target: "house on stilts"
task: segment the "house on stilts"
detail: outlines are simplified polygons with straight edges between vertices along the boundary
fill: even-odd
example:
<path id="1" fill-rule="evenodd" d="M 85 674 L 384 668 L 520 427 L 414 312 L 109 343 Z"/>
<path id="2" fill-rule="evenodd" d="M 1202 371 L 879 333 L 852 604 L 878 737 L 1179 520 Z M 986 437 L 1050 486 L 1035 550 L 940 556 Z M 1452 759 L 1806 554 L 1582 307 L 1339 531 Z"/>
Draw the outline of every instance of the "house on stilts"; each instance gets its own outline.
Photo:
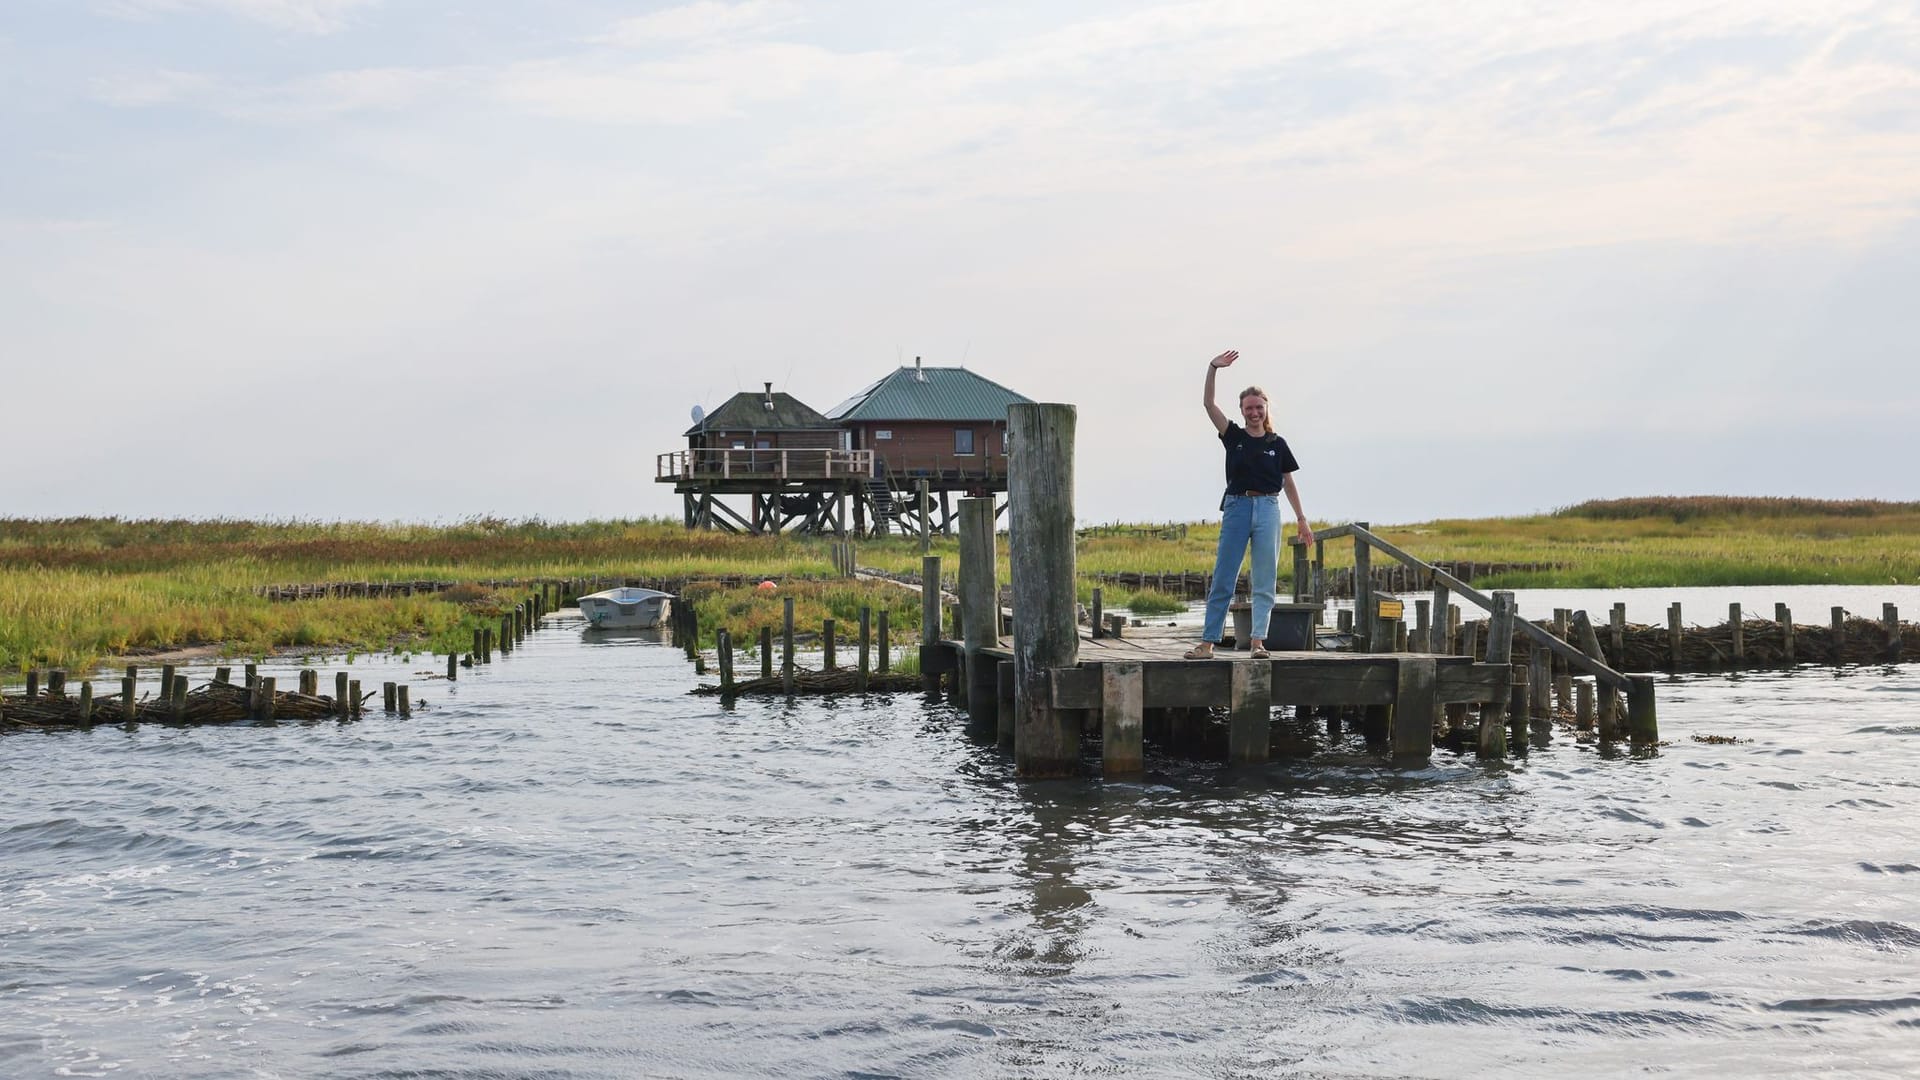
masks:
<path id="1" fill-rule="evenodd" d="M 758 534 L 785 530 L 842 535 L 875 535 L 897 530 L 952 533 L 957 522 L 954 496 L 994 496 L 1003 511 L 1007 482 L 1007 407 L 1030 399 L 962 367 L 926 367 L 918 357 L 823 414 L 767 384 L 761 393 L 738 393 L 713 412 L 700 415 L 685 433 L 689 448 L 657 456 L 656 482 L 675 484 L 686 527 Z M 728 503 L 745 497 L 744 511 Z"/>

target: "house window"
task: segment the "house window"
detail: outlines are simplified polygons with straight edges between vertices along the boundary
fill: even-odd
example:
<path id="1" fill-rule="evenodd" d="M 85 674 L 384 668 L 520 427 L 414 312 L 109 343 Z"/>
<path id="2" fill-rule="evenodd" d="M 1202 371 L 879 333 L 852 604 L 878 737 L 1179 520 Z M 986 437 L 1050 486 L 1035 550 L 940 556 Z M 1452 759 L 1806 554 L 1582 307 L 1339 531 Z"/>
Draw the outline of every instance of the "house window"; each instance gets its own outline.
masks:
<path id="1" fill-rule="evenodd" d="M 892 430 L 887 429 L 877 429 L 874 434 L 875 440 L 891 440 L 893 436 Z"/>
<path id="2" fill-rule="evenodd" d="M 971 456 L 975 453 L 974 444 L 974 431 L 970 429 L 955 429 L 955 456 Z"/>

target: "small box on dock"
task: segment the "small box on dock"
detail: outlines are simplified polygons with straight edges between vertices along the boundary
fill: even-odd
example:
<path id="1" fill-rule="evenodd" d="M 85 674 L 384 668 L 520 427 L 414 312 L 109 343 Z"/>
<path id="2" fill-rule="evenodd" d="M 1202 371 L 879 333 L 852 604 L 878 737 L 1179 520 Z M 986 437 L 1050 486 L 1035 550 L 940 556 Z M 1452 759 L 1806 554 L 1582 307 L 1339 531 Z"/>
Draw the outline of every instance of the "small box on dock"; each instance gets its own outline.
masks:
<path id="1" fill-rule="evenodd" d="M 1314 603 L 1276 602 L 1272 608 L 1265 644 L 1269 650 L 1308 651 L 1314 649 L 1315 627 L 1325 605 Z M 1251 606 L 1249 602 L 1235 602 L 1229 608 L 1233 621 L 1236 648 L 1247 649 L 1251 634 Z"/>

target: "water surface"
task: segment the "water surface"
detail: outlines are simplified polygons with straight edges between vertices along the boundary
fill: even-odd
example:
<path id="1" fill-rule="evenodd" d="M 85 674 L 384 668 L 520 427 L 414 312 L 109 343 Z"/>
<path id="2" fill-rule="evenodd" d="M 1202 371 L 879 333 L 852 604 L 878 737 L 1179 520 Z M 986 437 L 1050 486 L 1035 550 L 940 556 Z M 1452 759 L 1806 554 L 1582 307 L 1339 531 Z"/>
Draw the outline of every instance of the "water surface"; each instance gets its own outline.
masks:
<path id="1" fill-rule="evenodd" d="M 643 636 L 592 641 L 572 628 L 541 630 L 514 654 L 449 686 L 394 660 L 356 663 L 362 681 L 407 678 L 424 706 L 411 718 L 216 728 L 117 727 L 0 739 L 0 1075 L 242 1077 L 1177 1076 L 1905 1076 L 1920 1068 L 1920 681 L 1908 667 L 1664 679 L 1659 703 L 1666 747 L 1657 757 L 1607 756 L 1564 737 L 1507 765 L 1438 753 L 1428 768 L 1390 770 L 1349 741 L 1251 772 L 1153 757 L 1143 782 L 1014 783 L 1005 757 L 970 740 L 953 708 L 914 696 L 722 703 L 685 694 L 695 679 L 681 656 Z"/>

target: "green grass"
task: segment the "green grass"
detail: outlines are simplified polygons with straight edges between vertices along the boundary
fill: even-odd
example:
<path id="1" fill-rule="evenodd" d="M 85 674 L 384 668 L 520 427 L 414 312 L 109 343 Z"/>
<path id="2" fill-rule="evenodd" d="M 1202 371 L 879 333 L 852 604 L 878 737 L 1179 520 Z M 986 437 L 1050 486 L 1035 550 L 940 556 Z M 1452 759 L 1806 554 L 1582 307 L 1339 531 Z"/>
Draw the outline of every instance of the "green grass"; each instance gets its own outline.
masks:
<path id="1" fill-rule="evenodd" d="M 1137 615 L 1147 615 L 1164 614 L 1186 610 L 1186 601 L 1156 590 L 1149 589 L 1135 592 L 1121 600 L 1118 605 L 1126 608 Z"/>
<path id="2" fill-rule="evenodd" d="M 0 678 L 15 678 L 32 666 L 83 670 L 130 651 L 214 644 L 233 656 L 296 648 L 315 652 L 399 648 L 442 652 L 463 650 L 477 625 L 496 625 L 500 609 L 521 596 L 470 589 L 450 598 L 321 599 L 271 604 L 253 592 L 260 585 L 329 581 L 484 580 L 604 576 L 653 578 L 770 577 L 782 580 L 796 599 L 796 621 L 814 630 L 831 615 L 844 642 L 855 632 L 859 606 L 886 607 L 899 641 L 918 635 L 918 599 L 904 590 L 876 591 L 836 581 L 797 583 L 797 577 L 829 578 L 831 562 L 828 539 L 688 533 L 676 522 L 653 520 L 562 523 L 475 518 L 449 525 L 100 519 L 0 520 Z M 1390 542 L 1426 560 L 1551 564 L 1556 568 L 1478 577 L 1481 587 L 1595 587 L 1920 583 L 1920 503 L 1699 497 L 1586 503 L 1549 514 L 1500 519 L 1448 519 L 1376 528 Z M 1218 523 L 1090 530 L 1077 544 L 1079 572 L 1200 573 L 1212 568 Z M 723 625 L 740 641 L 763 625 L 778 626 L 780 600 L 694 591 L 705 639 Z M 918 575 L 922 558 L 917 537 L 896 536 L 858 541 L 860 565 Z M 937 536 L 931 545 L 950 584 L 958 571 L 957 541 Z M 1351 565 L 1352 543 L 1325 544 L 1329 566 Z M 999 537 L 999 576 L 1007 578 L 1006 536 Z M 1282 553 L 1281 580 L 1290 579 L 1291 554 Z M 1091 583 L 1083 576 L 1076 591 L 1086 601 Z"/>

